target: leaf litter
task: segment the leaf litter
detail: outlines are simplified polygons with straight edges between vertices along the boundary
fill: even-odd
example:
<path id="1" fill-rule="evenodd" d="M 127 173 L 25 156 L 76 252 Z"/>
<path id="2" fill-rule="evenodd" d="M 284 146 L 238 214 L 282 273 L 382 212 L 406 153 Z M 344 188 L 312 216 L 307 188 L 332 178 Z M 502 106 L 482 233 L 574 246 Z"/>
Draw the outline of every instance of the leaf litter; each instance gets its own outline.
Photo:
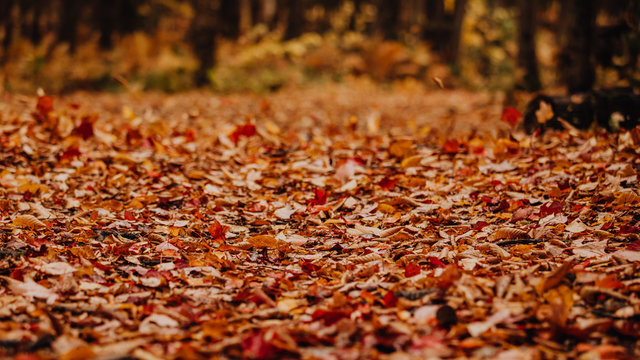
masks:
<path id="1" fill-rule="evenodd" d="M 306 358 L 550 358 L 561 356 L 588 358 L 638 358 L 640 331 L 640 221 L 638 180 L 640 129 L 622 133 L 559 131 L 532 137 L 511 130 L 519 114 L 514 108 L 507 111 L 504 125 L 492 123 L 501 116 L 501 108 L 478 95 L 446 90 L 431 95 L 412 91 L 377 92 L 364 87 L 360 96 L 339 89 L 284 91 L 266 97 L 191 93 L 182 95 L 74 95 L 70 97 L 6 97 L 1 105 L 0 238 L 0 356 L 31 355 L 37 358 Z"/>

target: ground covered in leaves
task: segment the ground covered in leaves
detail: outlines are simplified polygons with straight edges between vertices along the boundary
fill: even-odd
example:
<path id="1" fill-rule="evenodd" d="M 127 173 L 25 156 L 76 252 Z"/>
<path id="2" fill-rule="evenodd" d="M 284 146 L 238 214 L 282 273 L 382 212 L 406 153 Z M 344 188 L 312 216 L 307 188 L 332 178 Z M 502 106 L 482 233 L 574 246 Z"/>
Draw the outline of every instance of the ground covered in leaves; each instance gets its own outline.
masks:
<path id="1" fill-rule="evenodd" d="M 430 93 L 414 89 L 337 88 L 281 92 L 267 96 L 190 93 L 179 95 L 87 95 L 26 97 L 3 95 L 0 107 L 0 353 L 3 357 L 80 359 L 99 358 L 261 358 L 348 359 L 369 358 L 622 359 L 640 358 L 640 264 L 638 172 L 640 168 L 640 130 L 618 133 L 563 131 L 528 137 L 499 121 L 501 109 L 490 96 L 448 91 Z"/>

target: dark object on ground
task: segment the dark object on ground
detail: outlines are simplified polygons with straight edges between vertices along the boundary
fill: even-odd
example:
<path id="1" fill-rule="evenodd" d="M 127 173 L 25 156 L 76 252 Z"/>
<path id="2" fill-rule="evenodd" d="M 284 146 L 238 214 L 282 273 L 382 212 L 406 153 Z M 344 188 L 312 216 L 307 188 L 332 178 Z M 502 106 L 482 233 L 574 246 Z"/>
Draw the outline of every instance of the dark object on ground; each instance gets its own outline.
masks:
<path id="1" fill-rule="evenodd" d="M 447 329 L 456 324 L 458 320 L 456 313 L 454 309 L 448 305 L 443 305 L 437 310 L 436 317 L 438 324 L 442 327 Z"/>
<path id="2" fill-rule="evenodd" d="M 563 129 L 561 119 L 580 129 L 588 129 L 595 121 L 597 125 L 610 131 L 614 131 L 620 128 L 631 129 L 640 124 L 640 95 L 633 92 L 632 88 L 613 88 L 592 91 L 585 93 L 580 93 L 567 96 L 553 96 L 539 95 L 529 102 L 524 115 L 524 125 L 527 132 L 532 133 L 538 130 L 543 131 L 548 128 Z"/>

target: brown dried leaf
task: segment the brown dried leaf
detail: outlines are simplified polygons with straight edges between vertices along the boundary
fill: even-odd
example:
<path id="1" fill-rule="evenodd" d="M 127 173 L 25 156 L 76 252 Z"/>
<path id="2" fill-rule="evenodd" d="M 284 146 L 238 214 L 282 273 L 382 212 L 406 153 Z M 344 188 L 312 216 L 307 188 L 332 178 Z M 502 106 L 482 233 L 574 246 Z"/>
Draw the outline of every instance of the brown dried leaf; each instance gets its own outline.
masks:
<path id="1" fill-rule="evenodd" d="M 523 230 L 512 228 L 503 227 L 495 231 L 489 238 L 490 241 L 493 241 L 506 239 L 510 240 L 519 239 L 525 239 L 530 237 L 527 232 Z"/>
<path id="2" fill-rule="evenodd" d="M 614 203 L 617 205 L 627 206 L 636 203 L 640 202 L 640 197 L 636 193 L 631 190 L 625 190 L 615 194 L 616 199 Z"/>

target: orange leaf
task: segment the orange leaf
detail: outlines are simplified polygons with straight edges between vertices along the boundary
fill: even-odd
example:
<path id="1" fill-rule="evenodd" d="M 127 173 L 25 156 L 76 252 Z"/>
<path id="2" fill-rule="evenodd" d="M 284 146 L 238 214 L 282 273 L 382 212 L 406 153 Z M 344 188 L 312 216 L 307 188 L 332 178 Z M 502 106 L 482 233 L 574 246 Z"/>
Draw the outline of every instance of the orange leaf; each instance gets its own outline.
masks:
<path id="1" fill-rule="evenodd" d="M 214 240 L 220 240 L 224 241 L 226 232 L 230 229 L 228 226 L 221 225 L 217 220 L 214 220 L 214 223 L 210 225 L 207 229 L 207 230 L 210 234 Z"/>
<path id="2" fill-rule="evenodd" d="M 260 248 L 277 248 L 278 246 L 278 242 L 274 237 L 267 235 L 258 235 L 252 237 L 246 240 L 252 245 L 252 246 Z"/>

